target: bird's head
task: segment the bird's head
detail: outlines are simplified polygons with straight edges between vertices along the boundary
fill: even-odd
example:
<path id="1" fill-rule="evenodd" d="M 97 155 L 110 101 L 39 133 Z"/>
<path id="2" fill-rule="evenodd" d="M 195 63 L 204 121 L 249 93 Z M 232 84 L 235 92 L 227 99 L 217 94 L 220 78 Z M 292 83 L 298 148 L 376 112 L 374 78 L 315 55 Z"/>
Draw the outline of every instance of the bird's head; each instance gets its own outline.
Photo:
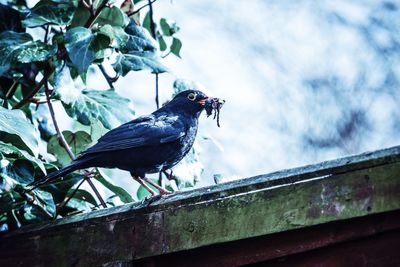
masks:
<path id="1" fill-rule="evenodd" d="M 167 105 L 168 107 L 181 110 L 188 113 L 195 115 L 200 115 L 201 111 L 205 108 L 207 101 L 213 99 L 209 97 L 202 92 L 198 90 L 186 90 L 177 94 Z"/>
<path id="2" fill-rule="evenodd" d="M 214 119 L 218 118 L 217 119 L 217 124 L 219 127 L 219 113 L 221 108 L 226 101 L 218 98 L 209 97 L 202 92 L 198 90 L 186 90 L 179 93 L 170 101 L 165 104 L 158 112 L 164 112 L 166 111 L 171 112 L 176 112 L 182 114 L 186 114 L 190 116 L 193 116 L 198 118 L 202 111 L 205 109 L 207 113 L 207 117 L 214 113 Z"/>

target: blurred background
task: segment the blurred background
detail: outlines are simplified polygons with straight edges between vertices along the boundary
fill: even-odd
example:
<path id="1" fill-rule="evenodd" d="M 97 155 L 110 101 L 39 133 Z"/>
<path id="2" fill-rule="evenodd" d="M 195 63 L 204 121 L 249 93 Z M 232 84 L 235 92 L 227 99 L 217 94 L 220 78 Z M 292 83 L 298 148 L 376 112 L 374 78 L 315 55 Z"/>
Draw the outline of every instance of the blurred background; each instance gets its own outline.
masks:
<path id="1" fill-rule="evenodd" d="M 163 62 L 172 72 L 159 75 L 161 104 L 169 99 L 173 91 L 172 86 L 175 79 L 181 78 L 199 82 L 206 88 L 208 94 L 225 99 L 226 103 L 221 112 L 221 128 L 217 127 L 216 122 L 202 115 L 197 146 L 204 171 L 201 176 L 200 186 L 214 184 L 213 174 L 221 174 L 224 180 L 243 178 L 287 168 L 311 164 L 352 154 L 398 145 L 400 139 L 399 82 L 400 68 L 399 1 L 256 1 L 160 0 L 153 3 L 155 20 L 162 17 L 175 20 L 180 27 L 178 35 L 182 42 L 181 59 L 174 56 L 167 56 Z M 155 78 L 148 72 L 132 72 L 115 84 L 117 91 L 132 99 L 137 116 L 155 111 Z M 87 84 L 94 88 L 108 88 L 103 76 L 94 76 Z"/>

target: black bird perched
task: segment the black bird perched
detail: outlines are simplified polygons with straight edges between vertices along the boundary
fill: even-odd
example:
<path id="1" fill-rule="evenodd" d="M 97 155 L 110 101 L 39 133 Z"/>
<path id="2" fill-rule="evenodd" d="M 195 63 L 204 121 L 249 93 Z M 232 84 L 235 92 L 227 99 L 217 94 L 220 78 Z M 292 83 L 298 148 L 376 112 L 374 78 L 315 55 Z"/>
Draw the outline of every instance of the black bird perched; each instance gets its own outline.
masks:
<path id="1" fill-rule="evenodd" d="M 146 116 L 142 116 L 111 130 L 99 139 L 97 143 L 83 152 L 67 166 L 31 184 L 31 190 L 53 181 L 58 178 L 80 169 L 95 167 L 117 168 L 129 171 L 133 178 L 141 184 L 154 195 L 156 193 L 148 187 L 143 181 L 147 181 L 158 189 L 162 195 L 170 193 L 144 176 L 149 173 L 154 173 L 167 170 L 176 165 L 190 150 L 194 142 L 198 127 L 198 118 L 206 106 L 214 101 L 220 101 L 219 99 L 207 97 L 203 92 L 196 90 L 186 90 L 176 95 L 172 100 L 162 107 L 151 114 Z"/>

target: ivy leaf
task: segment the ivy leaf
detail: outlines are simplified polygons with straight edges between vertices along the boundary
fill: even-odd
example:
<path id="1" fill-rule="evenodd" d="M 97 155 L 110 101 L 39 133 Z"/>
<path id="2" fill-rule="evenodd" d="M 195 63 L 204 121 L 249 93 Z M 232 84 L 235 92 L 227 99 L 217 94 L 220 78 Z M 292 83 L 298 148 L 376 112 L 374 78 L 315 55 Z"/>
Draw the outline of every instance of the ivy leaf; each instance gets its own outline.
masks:
<path id="1" fill-rule="evenodd" d="M 67 31 L 65 35 L 65 47 L 68 53 L 70 59 L 74 67 L 78 69 L 81 72 L 85 72 L 92 63 L 96 58 L 96 52 L 92 49 L 91 44 L 95 37 L 90 30 L 83 27 L 76 27 Z"/>
<path id="2" fill-rule="evenodd" d="M 82 1 L 79 1 L 79 4 L 75 12 L 71 21 L 70 26 L 71 28 L 79 26 L 84 26 L 85 24 L 89 19 L 91 15 L 89 10 L 83 5 Z"/>
<path id="3" fill-rule="evenodd" d="M 46 60 L 51 57 L 55 54 L 57 49 L 56 45 L 47 45 L 40 41 L 33 41 L 32 36 L 26 33 L 19 33 L 11 31 L 8 31 L 0 33 L 0 54 L 2 55 L 0 58 L 0 76 L 7 72 L 11 67 L 13 65 L 17 63 L 28 63 L 38 61 L 42 61 Z"/>
<path id="4" fill-rule="evenodd" d="M 68 101 L 64 100 L 62 94 L 61 97 L 67 114 L 71 117 L 78 120 L 81 123 L 85 125 L 90 125 L 92 118 L 97 119 L 102 123 L 104 127 L 109 129 L 126 122 L 132 119 L 134 112 L 130 105 L 130 100 L 119 96 L 114 90 L 110 89 L 111 90 L 83 90 L 79 96 L 73 101 Z"/>
<path id="5" fill-rule="evenodd" d="M 52 194 L 53 198 L 56 203 L 60 203 L 64 200 L 67 195 L 67 194 L 72 187 L 83 179 L 85 178 L 85 176 L 81 174 L 77 173 L 71 173 L 61 179 L 59 179 L 54 182 L 47 184 L 46 185 L 41 187 L 42 190 L 49 192 Z"/>
<path id="6" fill-rule="evenodd" d="M 89 134 L 83 131 L 79 131 L 75 133 L 68 131 L 63 131 L 64 137 L 71 149 L 74 154 L 77 155 L 81 152 L 86 149 L 88 145 L 92 143 L 92 140 Z M 55 154 L 59 163 L 64 166 L 70 163 L 71 159 L 65 149 L 61 145 L 56 135 L 51 137 L 48 143 L 47 149 L 49 153 Z"/>
<path id="7" fill-rule="evenodd" d="M 133 202 L 133 198 L 132 197 L 126 190 L 121 187 L 115 185 L 110 182 L 110 178 L 102 171 L 99 168 L 98 171 L 97 175 L 95 175 L 95 179 L 102 184 L 108 189 L 118 196 L 122 202 L 127 203 Z"/>
<path id="8" fill-rule="evenodd" d="M 131 20 L 130 24 L 125 28 L 125 32 L 127 33 L 129 37 L 127 42 L 120 47 L 121 54 L 119 54 L 116 61 L 113 65 L 115 71 L 124 76 L 131 70 L 136 71 L 148 69 L 155 73 L 162 73 L 167 71 L 167 68 L 160 63 L 160 59 L 157 53 L 157 46 L 154 41 L 149 35 L 147 31 L 143 28 L 138 26 Z"/>
<path id="9" fill-rule="evenodd" d="M 0 28 L 0 32 L 7 31 L 23 32 L 23 28 L 21 23 L 21 19 L 20 12 L 8 6 L 1 4 L 0 5 L 0 22 L 1 20 Z"/>
<path id="10" fill-rule="evenodd" d="M 166 42 L 165 41 L 163 37 L 161 35 L 158 39 L 159 45 L 161 51 L 165 51 L 167 48 Z"/>
<path id="11" fill-rule="evenodd" d="M 177 25 L 175 21 L 164 19 L 166 18 L 161 18 L 160 21 L 160 26 L 163 33 L 163 35 L 167 36 L 171 36 L 178 32 L 180 29 Z"/>
<path id="12" fill-rule="evenodd" d="M 10 141 L 16 146 L 23 149 L 28 148 L 33 154 L 36 158 L 38 156 L 39 148 L 39 134 L 36 128 L 26 118 L 24 114 L 21 110 L 10 110 L 0 107 L 0 132 L 3 132 L 7 134 L 0 134 L 0 139 L 5 142 Z M 20 145 L 20 141 L 22 141 L 24 145 Z"/>
<path id="13" fill-rule="evenodd" d="M 22 21 L 23 25 L 26 27 L 35 27 L 52 24 L 50 25 L 66 26 L 70 23 L 74 14 L 76 7 L 76 1 L 70 1 L 40 0 L 31 10 L 26 19 Z"/>
<path id="14" fill-rule="evenodd" d="M 127 16 L 118 8 L 114 6 L 115 7 L 105 7 L 101 12 L 94 22 L 93 24 L 97 24 L 101 26 L 106 25 L 116 26 L 119 27 L 123 27 L 126 25 L 126 21 L 128 20 Z"/>
<path id="15" fill-rule="evenodd" d="M 113 47 L 120 49 L 119 48 L 124 46 L 127 42 L 129 38 L 129 35 L 125 32 L 123 28 L 109 25 L 103 25 L 105 26 L 101 27 L 98 33 L 107 36 L 111 40 L 110 42 L 110 46 Z"/>
<path id="16" fill-rule="evenodd" d="M 138 200 L 140 201 L 151 195 L 150 193 L 144 186 L 140 185 L 136 193 Z M 148 186 L 156 192 L 158 192 L 158 190 L 153 186 L 149 184 L 147 184 Z M 154 182 L 157 183 L 157 180 L 153 179 L 150 179 Z"/>
<path id="17" fill-rule="evenodd" d="M 177 38 L 173 38 L 173 41 L 170 49 L 173 54 L 180 58 L 181 58 L 180 53 L 180 51 L 182 47 L 182 42 Z"/>
<path id="18" fill-rule="evenodd" d="M 76 199 L 87 202 L 93 205 L 93 206 L 97 206 L 97 202 L 95 198 L 94 198 L 92 194 L 91 194 L 87 191 L 82 189 L 78 189 L 74 195 L 73 198 Z"/>
<path id="19" fill-rule="evenodd" d="M 17 181 L 22 184 L 28 184 L 34 181 L 34 168 L 33 164 L 29 161 L 24 159 L 16 159 L 12 165 L 10 176 L 14 178 Z"/>
<path id="20" fill-rule="evenodd" d="M 38 166 L 42 171 L 45 175 L 46 174 L 46 170 L 42 161 L 32 156 L 27 152 L 25 150 L 21 150 L 11 144 L 5 143 L 1 141 L 0 142 L 0 152 L 3 156 L 7 155 L 9 157 L 20 159 L 25 159 L 32 162 Z"/>

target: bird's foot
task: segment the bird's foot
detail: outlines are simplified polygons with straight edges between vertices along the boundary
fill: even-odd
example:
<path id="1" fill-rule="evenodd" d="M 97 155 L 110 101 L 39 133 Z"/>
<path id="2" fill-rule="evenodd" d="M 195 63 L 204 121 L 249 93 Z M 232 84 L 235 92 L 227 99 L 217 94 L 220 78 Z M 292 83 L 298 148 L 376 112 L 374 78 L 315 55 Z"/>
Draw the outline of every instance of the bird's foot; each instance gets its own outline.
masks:
<path id="1" fill-rule="evenodd" d="M 140 178 L 142 179 L 154 187 L 158 190 L 160 195 L 167 195 L 172 193 L 172 192 L 166 189 L 165 189 L 150 179 L 146 177 L 142 177 L 144 178 Z"/>

